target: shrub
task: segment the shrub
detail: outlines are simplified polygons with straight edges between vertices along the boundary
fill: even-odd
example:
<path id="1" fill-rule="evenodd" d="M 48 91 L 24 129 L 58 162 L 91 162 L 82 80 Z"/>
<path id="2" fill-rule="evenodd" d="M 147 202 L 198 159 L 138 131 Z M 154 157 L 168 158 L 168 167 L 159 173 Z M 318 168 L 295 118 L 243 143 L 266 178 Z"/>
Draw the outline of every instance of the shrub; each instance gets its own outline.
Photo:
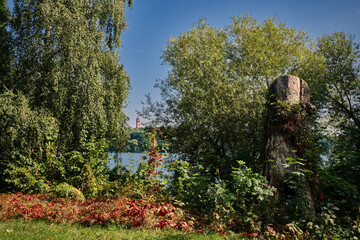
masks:
<path id="1" fill-rule="evenodd" d="M 340 209 L 337 215 L 341 219 L 340 223 L 349 223 L 350 219 L 355 219 L 359 215 L 360 203 L 359 205 L 360 199 L 359 193 L 356 186 L 350 184 L 346 181 L 341 178 L 335 176 L 325 169 L 321 169 L 323 170 L 319 170 L 320 184 L 318 191 L 319 205 L 325 205 L 330 204 L 335 206 Z"/>
<path id="2" fill-rule="evenodd" d="M 47 144 L 56 140 L 58 128 L 56 120 L 47 114 L 30 108 L 28 100 L 26 97 L 20 94 L 15 94 L 10 91 L 6 91 L 0 95 L 0 163 L 0 191 L 23 191 L 30 192 L 43 191 L 45 187 L 43 183 L 45 182 L 44 174 L 47 170 L 45 165 L 47 158 Z"/>
<path id="3" fill-rule="evenodd" d="M 244 162 L 238 160 L 238 167 L 234 167 L 230 175 L 231 179 L 228 181 L 222 180 L 219 175 L 215 176 L 211 175 L 209 169 L 201 165 L 191 166 L 186 161 L 173 161 L 169 166 L 173 174 L 170 180 L 170 184 L 168 190 L 173 194 L 188 207 L 194 210 L 197 214 L 204 215 L 208 225 L 209 223 L 215 231 L 221 232 L 225 229 L 230 229 L 238 231 L 260 229 L 258 218 L 254 212 L 257 208 L 258 203 L 262 202 L 266 196 L 272 196 L 273 192 L 272 188 L 268 186 L 266 179 L 258 173 L 254 173 L 250 168 L 246 167 Z"/>
<path id="4" fill-rule="evenodd" d="M 52 197 L 59 198 L 68 198 L 78 200 L 85 200 L 85 198 L 81 191 L 78 189 L 66 183 L 61 183 L 57 185 L 56 185 L 51 189 L 50 194 L 54 196 Z"/>
<path id="5" fill-rule="evenodd" d="M 16 193 L 18 194 L 0 194 L 0 220 L 7 220 L 16 217 L 21 217 L 27 220 L 40 219 L 53 222 L 68 223 L 78 222 L 86 225 L 117 224 L 124 226 L 139 228 L 160 228 L 177 229 L 185 231 L 193 231 L 194 222 L 188 219 L 184 212 L 180 209 L 168 203 L 154 201 L 136 200 L 125 198 L 99 198 L 82 201 L 72 199 L 56 198 L 58 199 L 47 200 L 46 196 L 41 194 L 35 195 Z M 69 189 L 74 189 L 68 185 L 64 184 L 57 187 L 65 192 Z"/>

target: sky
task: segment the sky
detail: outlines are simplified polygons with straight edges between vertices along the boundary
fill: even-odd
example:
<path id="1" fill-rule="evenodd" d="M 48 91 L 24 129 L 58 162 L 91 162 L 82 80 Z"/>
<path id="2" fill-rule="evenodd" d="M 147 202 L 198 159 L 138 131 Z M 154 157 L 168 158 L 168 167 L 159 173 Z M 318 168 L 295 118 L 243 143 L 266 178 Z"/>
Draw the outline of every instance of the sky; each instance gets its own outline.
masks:
<path id="1" fill-rule="evenodd" d="M 158 89 L 153 88 L 156 80 L 166 78 L 169 67 L 163 64 L 160 58 L 163 50 L 170 36 L 178 37 L 182 33 L 191 29 L 193 24 L 197 23 L 200 18 L 206 18 L 209 24 L 215 27 L 225 27 L 231 23 L 231 17 L 248 13 L 257 20 L 262 21 L 270 17 L 277 17 L 289 27 L 299 30 L 305 30 L 313 40 L 326 33 L 330 34 L 336 31 L 342 31 L 355 35 L 355 41 L 360 44 L 360 0 L 180 0 L 134 0 L 133 7 L 126 10 L 126 17 L 128 25 L 128 30 L 122 34 L 122 47 L 119 51 L 125 70 L 130 77 L 131 87 L 127 105 L 124 110 L 129 119 L 128 126 L 135 127 L 136 123 L 137 111 L 141 111 L 144 106 L 140 103 L 146 100 L 145 95 L 149 94 L 153 100 L 160 100 Z M 13 5 L 13 0 L 8 0 L 10 10 Z"/>

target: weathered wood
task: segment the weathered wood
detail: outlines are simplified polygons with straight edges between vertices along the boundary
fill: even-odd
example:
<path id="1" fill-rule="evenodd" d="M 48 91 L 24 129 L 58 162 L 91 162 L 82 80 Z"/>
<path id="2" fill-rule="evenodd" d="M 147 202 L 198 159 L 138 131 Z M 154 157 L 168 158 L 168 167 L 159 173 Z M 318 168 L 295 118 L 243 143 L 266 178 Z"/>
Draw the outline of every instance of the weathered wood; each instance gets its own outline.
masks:
<path id="1" fill-rule="evenodd" d="M 307 83 L 303 80 L 295 76 L 287 75 L 277 78 L 271 85 L 269 91 L 270 93 L 268 101 L 267 133 L 266 152 L 266 161 L 264 165 L 264 173 L 270 184 L 276 188 L 275 199 L 278 200 L 287 195 L 291 195 L 291 190 L 285 185 L 284 181 L 290 177 L 293 172 L 299 170 L 299 164 L 290 165 L 286 158 L 291 158 L 296 161 L 303 157 L 305 146 L 301 134 L 304 127 L 306 115 L 312 114 L 315 108 L 310 102 L 310 90 Z M 309 187 L 305 186 L 302 190 L 303 194 L 309 199 L 309 208 L 313 209 L 313 203 Z"/>

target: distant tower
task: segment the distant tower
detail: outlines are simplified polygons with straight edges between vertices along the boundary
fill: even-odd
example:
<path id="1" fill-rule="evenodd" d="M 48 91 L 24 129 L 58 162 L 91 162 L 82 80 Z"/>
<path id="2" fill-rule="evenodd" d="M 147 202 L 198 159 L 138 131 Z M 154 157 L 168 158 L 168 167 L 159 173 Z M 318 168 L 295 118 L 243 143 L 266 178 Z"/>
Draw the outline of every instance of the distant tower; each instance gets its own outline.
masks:
<path id="1" fill-rule="evenodd" d="M 136 129 L 139 129 L 140 127 L 140 120 L 139 115 L 136 120 Z"/>

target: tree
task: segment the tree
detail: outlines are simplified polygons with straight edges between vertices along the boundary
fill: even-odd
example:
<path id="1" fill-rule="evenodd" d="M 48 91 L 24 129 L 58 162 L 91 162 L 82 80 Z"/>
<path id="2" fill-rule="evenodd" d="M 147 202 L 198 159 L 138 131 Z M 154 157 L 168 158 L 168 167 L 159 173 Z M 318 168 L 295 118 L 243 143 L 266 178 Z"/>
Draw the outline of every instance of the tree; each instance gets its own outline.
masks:
<path id="1" fill-rule="evenodd" d="M 70 183 L 77 186 L 86 181 L 100 185 L 90 189 L 98 189 L 104 183 L 108 148 L 107 140 L 118 150 L 125 147 L 128 136 L 125 125 L 126 117 L 123 112 L 123 108 L 130 84 L 128 77 L 119 61 L 120 57 L 116 50 L 121 46 L 121 34 L 126 28 L 124 12 L 127 5 L 131 6 L 132 0 L 79 1 L 56 0 L 15 0 L 13 18 L 7 18 L 4 1 L 0 1 L 1 19 L 1 51 L 0 58 L 5 60 L 1 64 L 0 107 L 0 191 L 31 191 L 40 192 L 48 188 L 48 184 L 53 181 Z"/>
<path id="2" fill-rule="evenodd" d="M 71 151 L 79 148 L 82 141 L 86 141 L 93 137 L 97 139 L 105 138 L 115 141 L 118 147 L 124 147 L 127 139 L 127 134 L 125 126 L 125 116 L 122 108 L 126 98 L 129 87 L 129 78 L 123 69 L 123 65 L 119 63 L 120 57 L 116 51 L 121 45 L 120 35 L 126 28 L 124 12 L 127 4 L 131 5 L 131 1 L 122 0 L 90 1 L 61 1 L 16 0 L 14 6 L 14 18 L 11 25 L 14 37 L 15 61 L 12 81 L 9 87 L 16 93 L 23 93 L 29 100 L 29 104 L 33 108 L 46 110 L 59 121 L 59 132 L 58 143 L 60 151 Z"/>
<path id="3" fill-rule="evenodd" d="M 177 152 L 190 154 L 192 163 L 202 161 L 215 168 L 222 169 L 223 173 L 231 172 L 231 167 L 239 159 L 246 160 L 248 164 L 259 166 L 263 157 L 264 135 L 264 108 L 267 89 L 270 83 L 278 76 L 284 74 L 293 74 L 306 79 L 317 70 L 316 66 L 321 65 L 321 58 L 313 52 L 313 42 L 309 40 L 304 32 L 289 28 L 283 23 L 274 18 L 270 18 L 261 23 L 246 15 L 233 18 L 231 25 L 224 29 L 214 29 L 203 19 L 189 31 L 182 34 L 177 38 L 172 37 L 166 46 L 162 58 L 171 68 L 167 78 L 158 81 L 156 87 L 160 88 L 163 102 L 154 103 L 149 99 L 145 115 L 154 114 L 159 123 L 167 127 L 170 143 Z"/>
<path id="4" fill-rule="evenodd" d="M 325 71 L 321 79 L 322 89 L 324 97 L 324 100 L 331 116 L 335 119 L 339 117 L 343 120 L 348 122 L 345 124 L 351 124 L 358 129 L 360 129 L 360 87 L 359 83 L 360 79 L 360 69 L 359 58 L 360 60 L 359 44 L 354 42 L 354 37 L 343 32 L 337 32 L 330 35 L 326 34 L 319 38 L 318 43 L 318 50 L 323 56 L 325 60 Z"/>
<path id="5" fill-rule="evenodd" d="M 130 135 L 128 143 L 126 147 L 126 151 L 129 152 L 145 152 L 149 150 L 151 145 L 150 140 L 150 133 L 144 129 L 137 129 L 129 128 L 129 135 Z"/>
<path id="6" fill-rule="evenodd" d="M 230 73 L 226 68 L 226 35 L 223 30 L 217 30 L 208 25 L 203 19 L 199 25 L 190 31 L 183 34 L 177 39 L 171 38 L 165 49 L 163 56 L 164 62 L 169 63 L 173 68 L 167 79 L 162 80 L 157 86 L 162 90 L 162 96 L 166 103 L 166 107 L 160 110 L 161 114 L 157 115 L 157 120 L 169 126 L 175 126 L 171 129 L 172 141 L 174 146 L 174 151 L 178 152 L 197 153 L 197 149 L 210 150 L 212 147 L 221 157 L 225 155 L 225 145 L 228 140 L 219 137 L 223 137 L 217 133 L 226 125 L 230 123 L 227 115 L 231 114 L 227 109 L 225 102 L 235 103 L 232 99 L 237 95 L 231 90 L 235 89 L 226 84 Z"/>
<path id="7" fill-rule="evenodd" d="M 11 53 L 11 44 L 10 46 L 11 37 L 7 29 L 9 21 L 9 14 L 8 10 L 6 6 L 6 0 L 1 0 L 0 3 L 0 93 L 4 91 L 7 86 L 7 80 L 9 76 L 10 69 Z"/>
<path id="8" fill-rule="evenodd" d="M 360 73 L 360 58 L 359 45 L 354 41 L 354 37 L 343 32 L 336 32 L 332 34 L 325 34 L 318 39 L 318 50 L 325 60 L 325 70 L 320 79 L 319 83 L 323 99 L 323 108 L 326 109 L 326 117 L 331 120 L 327 122 L 329 130 L 327 136 L 330 143 L 331 151 L 329 155 L 330 162 L 337 175 L 341 177 L 346 176 L 349 182 L 359 187 L 360 183 L 359 161 L 360 155 Z"/>

